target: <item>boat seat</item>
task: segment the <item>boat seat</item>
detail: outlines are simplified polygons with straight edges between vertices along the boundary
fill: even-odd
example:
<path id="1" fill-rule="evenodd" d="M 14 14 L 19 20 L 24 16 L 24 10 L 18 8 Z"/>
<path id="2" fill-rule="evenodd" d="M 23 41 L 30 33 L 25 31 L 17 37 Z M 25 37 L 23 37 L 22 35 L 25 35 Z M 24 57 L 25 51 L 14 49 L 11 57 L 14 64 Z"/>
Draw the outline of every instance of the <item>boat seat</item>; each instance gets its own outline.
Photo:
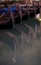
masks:
<path id="1" fill-rule="evenodd" d="M 11 19 L 10 16 L 5 14 L 5 15 L 0 18 L 0 29 L 9 29 L 13 28 L 13 24 Z"/>

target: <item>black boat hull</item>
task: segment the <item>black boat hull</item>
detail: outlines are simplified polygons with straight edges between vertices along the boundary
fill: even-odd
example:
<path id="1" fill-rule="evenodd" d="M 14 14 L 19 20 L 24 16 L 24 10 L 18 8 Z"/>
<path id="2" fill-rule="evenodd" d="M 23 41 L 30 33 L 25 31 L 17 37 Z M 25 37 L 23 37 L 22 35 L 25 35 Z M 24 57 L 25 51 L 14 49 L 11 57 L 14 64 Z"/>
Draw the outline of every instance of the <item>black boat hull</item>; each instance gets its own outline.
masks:
<path id="1" fill-rule="evenodd" d="M 0 29 L 12 29 L 13 28 L 13 24 L 11 18 L 10 21 L 9 21 L 5 23 L 0 24 Z"/>

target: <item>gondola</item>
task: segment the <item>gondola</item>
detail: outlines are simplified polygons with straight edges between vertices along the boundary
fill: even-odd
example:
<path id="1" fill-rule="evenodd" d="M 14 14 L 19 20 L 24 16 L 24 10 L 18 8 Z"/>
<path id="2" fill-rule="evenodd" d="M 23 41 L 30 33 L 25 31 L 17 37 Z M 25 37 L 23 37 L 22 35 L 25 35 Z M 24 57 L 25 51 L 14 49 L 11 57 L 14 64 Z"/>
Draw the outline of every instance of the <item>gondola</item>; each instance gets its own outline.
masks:
<path id="1" fill-rule="evenodd" d="M 20 15 L 20 21 L 21 19 L 24 20 L 28 20 L 28 16 L 26 6 L 27 5 L 23 3 L 22 5 L 22 3 L 18 3 L 17 7 L 18 5 L 18 11 Z"/>
<path id="2" fill-rule="evenodd" d="M 23 4 L 19 5 L 21 6 L 21 8 L 22 20 L 28 20 L 28 14 L 26 4 L 21 5 Z"/>
<path id="3" fill-rule="evenodd" d="M 12 28 L 13 27 L 13 20 L 14 20 L 14 24 L 16 24 L 16 23 L 20 23 L 20 16 L 18 12 L 17 7 L 15 6 L 11 6 L 10 9 L 8 7 L 5 7 L 3 8 L 3 12 L 2 15 L 0 15 L 0 28 L 4 27 L 3 28 L 9 29 L 9 28 Z M 13 20 L 12 20 L 12 15 L 13 15 Z M 3 15 L 3 13 L 6 15 Z M 10 15 L 10 13 L 13 13 Z M 0 11 L 2 11 L 0 10 Z M 0 12 L 1 13 L 1 12 Z"/>
<path id="4" fill-rule="evenodd" d="M 35 13 L 33 3 L 27 3 L 27 8 L 29 17 L 34 17 L 35 15 Z"/>
<path id="5" fill-rule="evenodd" d="M 15 5 L 10 8 L 13 15 L 14 24 L 15 24 L 18 23 L 16 24 L 20 23 L 20 16 L 16 5 Z"/>
<path id="6" fill-rule="evenodd" d="M 34 1 L 33 6 L 34 4 L 34 8 L 36 12 L 36 14 L 39 14 L 40 12 L 39 5 L 39 1 Z"/>
<path id="7" fill-rule="evenodd" d="M 0 29 L 11 29 L 13 26 L 11 18 L 8 12 L 8 8 L 2 8 L 4 9 L 0 10 Z"/>

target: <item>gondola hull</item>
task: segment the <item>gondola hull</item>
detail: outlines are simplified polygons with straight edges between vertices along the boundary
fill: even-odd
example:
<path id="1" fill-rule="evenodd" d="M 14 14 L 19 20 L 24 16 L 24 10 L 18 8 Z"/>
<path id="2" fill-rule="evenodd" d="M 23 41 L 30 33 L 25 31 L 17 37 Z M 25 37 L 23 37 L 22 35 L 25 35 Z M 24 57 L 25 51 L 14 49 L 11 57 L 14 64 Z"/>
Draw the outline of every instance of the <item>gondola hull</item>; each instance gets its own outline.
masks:
<path id="1" fill-rule="evenodd" d="M 18 15 L 18 16 L 14 18 L 14 24 L 19 24 L 20 22 L 20 15 Z"/>
<path id="2" fill-rule="evenodd" d="M 2 30 L 2 29 L 12 29 L 13 28 L 13 24 L 11 19 L 8 22 L 5 21 L 7 23 L 2 23 L 0 24 L 0 29 Z M 0 21 L 0 22 L 2 22 Z"/>
<path id="3" fill-rule="evenodd" d="M 4 16 L 0 18 L 0 29 L 9 29 L 13 28 L 13 25 L 11 17 L 8 15 L 4 15 Z"/>
<path id="4" fill-rule="evenodd" d="M 23 17 L 22 15 L 22 20 L 28 20 L 28 13 L 26 13 Z"/>

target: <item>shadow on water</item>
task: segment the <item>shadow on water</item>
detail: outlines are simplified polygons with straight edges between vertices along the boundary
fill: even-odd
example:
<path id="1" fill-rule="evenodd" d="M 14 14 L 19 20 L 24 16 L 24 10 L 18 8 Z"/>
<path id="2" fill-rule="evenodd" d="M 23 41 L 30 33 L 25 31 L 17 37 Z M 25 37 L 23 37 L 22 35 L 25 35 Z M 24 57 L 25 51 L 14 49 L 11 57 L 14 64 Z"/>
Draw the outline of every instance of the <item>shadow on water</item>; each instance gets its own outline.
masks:
<path id="1" fill-rule="evenodd" d="M 14 27 L 14 29 L 10 30 L 10 32 L 17 36 L 21 35 L 20 34 L 20 31 Z"/>
<path id="2" fill-rule="evenodd" d="M 20 36 L 20 32 L 16 29 L 14 27 L 14 31 L 13 29 L 11 30 L 10 30 L 6 31 L 8 30 L 0 32 L 0 39 L 3 43 L 8 44 L 9 47 L 13 50 L 14 50 L 14 44 L 16 43 L 15 38 L 12 38 L 8 36 L 9 35 L 5 33 L 8 32 L 10 32 L 12 34 L 13 32 L 14 36 L 15 34 L 17 38 L 19 34 Z"/>
<path id="3" fill-rule="evenodd" d="M 23 23 L 21 27 L 22 31 L 24 31 L 28 36 L 29 30 Z"/>
<path id="4" fill-rule="evenodd" d="M 23 24 L 25 23 L 20 23 L 19 25 L 15 25 L 15 27 L 21 31 L 22 31 L 26 34 L 28 35 L 29 33 L 29 29 Z"/>
<path id="5" fill-rule="evenodd" d="M 7 31 L 7 29 L 6 32 L 10 32 L 12 34 L 16 35 L 17 39 L 18 38 L 20 45 L 21 43 L 21 33 L 19 29 L 18 31 L 18 27 L 20 29 L 28 35 L 29 34 L 29 30 L 26 26 L 25 28 L 24 22 L 25 23 L 33 28 L 34 28 L 36 23 L 39 25 L 37 22 L 39 22 L 35 20 L 37 19 L 31 18 L 30 20 L 30 17 L 28 21 L 24 21 L 20 24 L 15 25 L 14 29 L 10 30 Z M 1 31 L 3 32 L 0 32 L 1 37 L 0 40 L 5 43 L 9 45 L 8 46 L 12 49 L 14 49 L 15 38 L 12 38 L 8 36 L 9 35 L 5 33 L 5 31 Z"/>
<path id="6" fill-rule="evenodd" d="M 4 32 L 3 35 L 2 35 L 0 40 L 4 43 L 7 44 L 9 44 L 7 45 L 11 48 L 15 47 L 14 46 L 13 42 Z"/>
<path id="7" fill-rule="evenodd" d="M 40 52 L 38 52 L 39 54 L 36 55 L 34 54 L 35 53 L 35 50 L 36 50 L 37 53 L 37 49 L 34 50 L 34 49 L 33 50 L 30 48 L 30 49 L 29 48 L 27 52 L 28 52 L 27 54 L 28 56 L 26 56 L 26 58 L 25 57 L 24 58 L 21 56 L 21 58 L 18 59 L 18 57 L 17 57 L 17 61 L 16 64 L 14 64 L 11 61 L 10 64 L 8 63 L 8 61 L 5 62 L 2 61 L 0 62 L 0 65 L 35 65 L 36 64 L 36 65 L 41 65 L 41 55 Z M 13 45 L 13 41 L 12 41 L 13 39 L 10 38 L 10 37 L 8 37 L 8 35 L 4 31 L 0 32 L 0 40 L 5 43 L 8 44 L 9 47 L 12 48 Z M 15 28 L 13 30 L 9 30 L 7 32 L 10 32 L 17 36 L 17 37 L 21 36 L 21 34 L 20 31 Z M 33 56 L 35 56 L 35 58 Z M 25 52 L 26 50 L 24 51 Z M 29 59 L 29 62 L 28 62 Z M 32 52 L 31 51 L 32 50 Z M 38 56 L 38 55 L 40 55 Z M 31 50 L 30 49 L 31 49 Z M 33 51 L 34 51 L 34 52 Z M 30 52 L 30 53 L 29 53 Z M 29 53 L 29 54 L 28 53 Z M 31 53 L 31 54 L 30 53 Z M 30 54 L 30 55 L 29 55 Z M 36 57 L 37 56 L 37 57 Z M 26 58 L 27 58 L 27 59 Z M 37 62 L 36 62 L 37 61 Z"/>
<path id="8" fill-rule="evenodd" d="M 24 21 L 22 22 L 30 26 L 34 29 L 35 29 L 35 27 L 36 23 L 39 27 L 40 23 L 37 19 L 33 18 L 29 18 L 28 21 Z"/>
<path id="9" fill-rule="evenodd" d="M 39 42 L 41 38 L 41 33 L 37 32 L 36 37 Z"/>

